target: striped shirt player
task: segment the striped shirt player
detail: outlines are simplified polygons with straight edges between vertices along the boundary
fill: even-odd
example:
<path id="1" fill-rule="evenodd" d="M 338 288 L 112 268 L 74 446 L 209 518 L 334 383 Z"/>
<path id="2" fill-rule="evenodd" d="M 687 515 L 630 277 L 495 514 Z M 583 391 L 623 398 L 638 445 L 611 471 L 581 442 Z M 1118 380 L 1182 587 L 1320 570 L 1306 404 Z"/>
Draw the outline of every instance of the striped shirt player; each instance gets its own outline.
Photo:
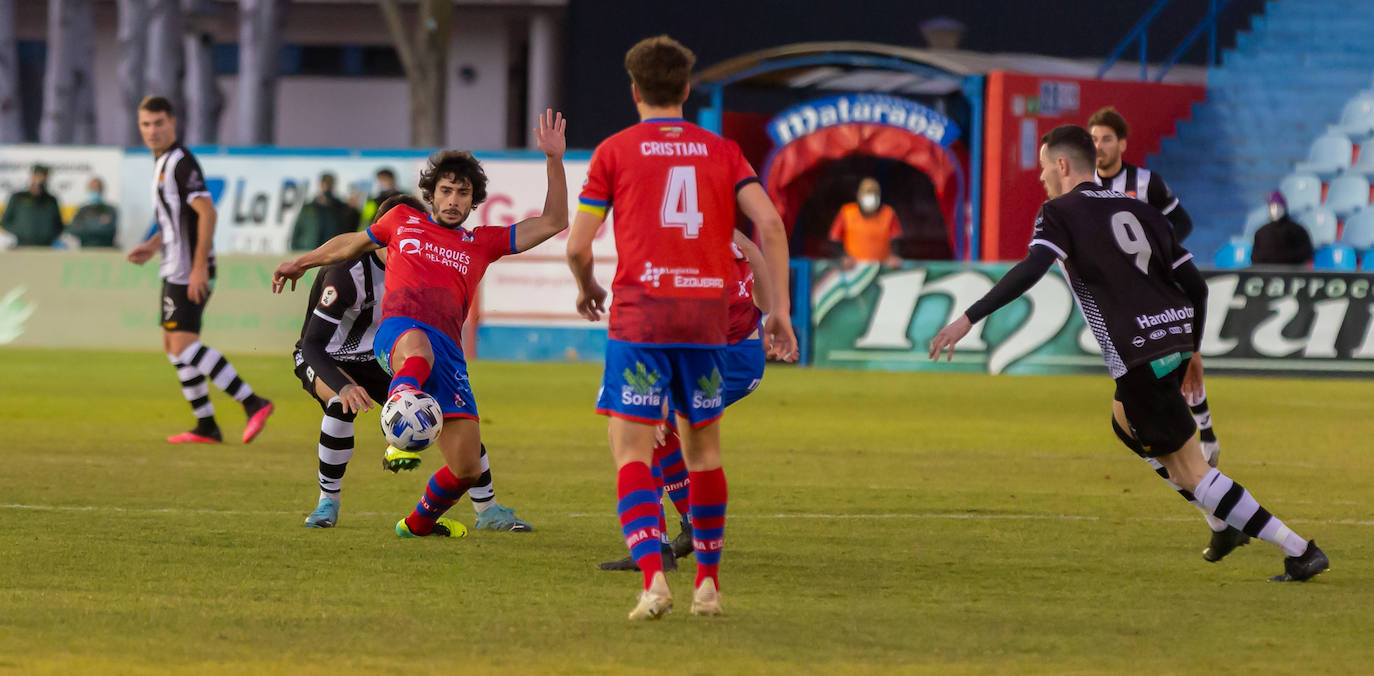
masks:
<path id="1" fill-rule="evenodd" d="M 382 303 L 385 292 L 385 250 L 369 253 L 361 258 L 324 267 L 316 277 L 309 295 L 306 318 L 293 355 L 296 376 L 304 388 L 323 408 L 318 448 L 318 478 L 320 494 L 316 509 L 306 518 L 305 526 L 316 528 L 334 527 L 338 519 L 342 478 L 355 449 L 354 424 L 357 412 L 344 405 L 345 387 L 360 387 L 373 402 L 385 400 L 391 377 L 376 360 L 374 353 L 374 337 L 382 316 Z M 481 451 L 482 475 L 468 493 L 475 507 L 495 504 L 489 463 L 484 446 Z M 518 521 L 506 530 L 529 530 L 528 524 Z"/>
<path id="2" fill-rule="evenodd" d="M 1115 386 L 1112 425 L 1117 435 L 1132 451 L 1166 469 L 1163 475 L 1186 500 L 1224 524 L 1224 531 L 1214 532 L 1212 547 L 1224 542 L 1227 553 L 1252 536 L 1273 543 L 1286 553 L 1285 570 L 1275 581 L 1305 580 L 1327 569 L 1326 555 L 1265 510 L 1244 488 L 1204 460 L 1182 390 L 1195 388 L 1201 381 L 1202 361 L 1198 354 L 1205 322 L 1207 284 L 1165 217 L 1158 210 L 1127 194 L 1101 187 L 1093 179 L 1094 146 L 1092 137 L 1081 127 L 1066 125 L 1045 134 L 1040 151 L 1041 179 L 1051 199 L 1040 210 L 1026 259 L 1019 263 L 982 298 L 931 340 L 931 358 L 937 358 L 966 335 L 973 324 L 1022 295 L 1058 262 L 1099 345 Z"/>
<path id="3" fill-rule="evenodd" d="M 127 259 L 140 265 L 161 251 L 160 275 L 162 282 L 159 322 L 163 331 L 164 348 L 179 377 L 183 393 L 198 421 L 191 431 L 167 438 L 171 443 L 219 443 L 222 439 L 206 383 L 207 379 L 243 405 L 248 420 L 241 441 L 248 443 L 259 434 L 274 409 L 272 402 L 256 395 L 251 387 L 239 377 L 233 365 L 217 350 L 200 342 L 203 312 L 212 292 L 215 269 L 213 242 L 216 211 L 203 173 L 193 154 L 176 140 L 172 104 L 163 97 L 151 96 L 141 102 L 137 118 L 142 138 L 155 157 L 151 190 L 159 233 L 130 251 Z"/>
<path id="4" fill-rule="evenodd" d="M 1122 162 L 1120 170 L 1111 176 L 1103 176 L 1099 171 L 1095 175 L 1097 183 L 1104 187 L 1140 200 L 1155 208 L 1167 217 L 1177 236 L 1180 241 L 1186 239 L 1193 229 L 1191 218 L 1161 176 L 1151 170 L 1128 163 Z"/>

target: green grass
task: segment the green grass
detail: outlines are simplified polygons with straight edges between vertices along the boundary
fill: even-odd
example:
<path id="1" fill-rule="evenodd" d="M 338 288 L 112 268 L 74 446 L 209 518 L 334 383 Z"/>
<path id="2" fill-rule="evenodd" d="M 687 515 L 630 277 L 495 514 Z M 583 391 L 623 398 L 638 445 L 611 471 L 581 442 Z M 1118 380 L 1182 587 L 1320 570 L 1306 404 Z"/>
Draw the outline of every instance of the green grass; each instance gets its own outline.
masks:
<path id="1" fill-rule="evenodd" d="M 1010 377 L 913 375 L 772 368 L 759 392 L 730 410 L 724 424 L 731 497 L 723 580 L 727 616 L 712 621 L 688 615 L 692 562 L 670 577 L 680 610 L 659 623 L 633 625 L 624 620 L 638 586 L 637 575 L 599 572 L 595 563 L 624 555 L 614 514 L 614 480 L 603 420 L 590 412 L 600 370 L 592 366 L 477 363 L 471 368 L 500 499 L 537 527 L 534 534 L 474 533 L 465 540 L 399 540 L 390 529 L 413 505 L 438 456 L 427 456 L 422 471 L 396 476 L 380 471 L 375 412 L 360 419 L 361 448 L 346 478 L 340 527 L 313 532 L 300 524 L 315 502 L 315 444 L 320 410 L 295 384 L 284 357 L 236 356 L 237 368 L 280 408 L 262 438 L 250 446 L 172 447 L 160 440 L 189 426 L 189 412 L 161 355 L 4 350 L 0 360 L 0 673 L 144 673 L 174 669 L 219 673 L 509 673 L 1250 672 L 1363 671 L 1374 657 L 1369 489 L 1374 419 L 1367 382 L 1214 378 L 1208 382 L 1226 469 L 1275 513 L 1329 551 L 1334 570 L 1305 585 L 1266 584 L 1282 567 L 1278 549 L 1258 542 L 1213 565 L 1199 557 L 1208 533 L 1199 516 L 1115 440 L 1107 424 L 1111 386 L 1106 377 Z M 217 392 L 215 400 L 227 437 L 242 433 L 242 410 Z M 451 512 L 471 525 L 473 511 L 465 501 Z"/>

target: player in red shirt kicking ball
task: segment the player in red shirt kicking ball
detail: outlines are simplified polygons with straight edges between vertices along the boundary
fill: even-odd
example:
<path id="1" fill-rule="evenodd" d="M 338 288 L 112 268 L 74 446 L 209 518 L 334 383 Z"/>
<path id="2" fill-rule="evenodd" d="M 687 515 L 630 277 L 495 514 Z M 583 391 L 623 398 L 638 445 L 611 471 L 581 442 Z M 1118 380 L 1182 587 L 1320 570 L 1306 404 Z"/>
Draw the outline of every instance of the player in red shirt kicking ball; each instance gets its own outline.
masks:
<path id="1" fill-rule="evenodd" d="M 632 620 L 658 619 L 673 607 L 660 552 L 660 508 L 651 471 L 656 428 L 664 419 L 664 402 L 675 402 L 689 480 L 689 501 L 698 567 L 692 609 L 698 615 L 720 615 L 718 568 L 723 538 L 727 492 L 720 458 L 719 419 L 723 413 L 727 357 L 729 283 L 734 275 L 731 248 L 737 205 L 757 227 L 774 289 L 788 287 L 788 252 L 783 223 L 736 144 L 681 119 L 695 57 L 690 50 L 665 35 L 640 41 L 627 54 L 625 63 L 641 122 L 607 139 L 595 150 L 568 244 L 568 259 L 579 285 L 578 312 L 593 322 L 601 317 L 607 293 L 593 279 L 592 241 L 609 208 L 615 208 L 615 236 L 618 256 L 604 377 L 596 411 L 609 416 L 609 439 L 618 469 L 618 509 L 625 541 L 643 574 L 644 589 L 629 616 Z M 763 333 L 771 356 L 791 359 L 797 350 L 786 295 L 779 292 Z"/>
<path id="2" fill-rule="evenodd" d="M 438 535 L 461 538 L 468 531 L 461 523 L 442 517 L 480 477 L 481 444 L 477 410 L 460 344 L 461 329 L 487 265 L 505 255 L 525 251 L 547 240 L 568 227 L 568 200 L 563 155 L 566 147 L 564 118 L 549 109 L 540 119 L 536 132 L 538 148 L 545 153 L 548 186 L 542 214 L 505 227 L 481 226 L 471 230 L 460 227 L 475 207 L 485 199 L 487 178 L 478 161 L 468 152 L 446 151 L 432 155 L 419 183 L 422 197 L 431 207 L 430 215 L 401 204 L 363 232 L 338 235 L 311 252 L 277 267 L 272 288 L 279 293 L 288 281 L 293 285 L 310 268 L 351 259 L 386 246 L 388 259 L 382 319 L 373 342 L 377 359 L 393 373 L 389 394 L 402 387 L 422 390 L 438 401 L 446 420 L 437 444 L 446 464 L 434 474 L 413 513 L 396 524 L 396 533 L 403 537 Z"/>

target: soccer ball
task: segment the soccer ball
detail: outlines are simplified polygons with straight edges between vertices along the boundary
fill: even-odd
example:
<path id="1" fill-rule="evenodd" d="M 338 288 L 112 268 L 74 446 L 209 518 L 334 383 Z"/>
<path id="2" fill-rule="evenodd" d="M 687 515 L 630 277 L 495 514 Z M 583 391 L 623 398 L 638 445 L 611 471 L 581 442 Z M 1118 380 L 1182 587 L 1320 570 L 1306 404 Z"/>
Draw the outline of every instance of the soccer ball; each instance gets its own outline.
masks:
<path id="1" fill-rule="evenodd" d="M 388 443 L 396 448 L 413 452 L 425 449 L 439 437 L 443 423 L 443 415 L 439 403 L 426 393 L 417 390 L 403 389 L 392 394 L 382 407 L 380 418 L 382 431 Z"/>

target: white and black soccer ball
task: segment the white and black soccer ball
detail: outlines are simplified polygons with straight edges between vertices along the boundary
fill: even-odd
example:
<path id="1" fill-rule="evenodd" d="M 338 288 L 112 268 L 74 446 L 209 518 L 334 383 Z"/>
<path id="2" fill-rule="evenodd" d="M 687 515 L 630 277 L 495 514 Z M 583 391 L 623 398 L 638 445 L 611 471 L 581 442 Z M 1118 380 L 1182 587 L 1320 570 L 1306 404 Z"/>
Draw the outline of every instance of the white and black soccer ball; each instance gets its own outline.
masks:
<path id="1" fill-rule="evenodd" d="M 439 437 L 443 423 L 443 415 L 439 403 L 426 393 L 417 390 L 403 389 L 392 394 L 382 407 L 380 418 L 382 431 L 388 443 L 396 448 L 413 452 L 425 449 Z"/>

